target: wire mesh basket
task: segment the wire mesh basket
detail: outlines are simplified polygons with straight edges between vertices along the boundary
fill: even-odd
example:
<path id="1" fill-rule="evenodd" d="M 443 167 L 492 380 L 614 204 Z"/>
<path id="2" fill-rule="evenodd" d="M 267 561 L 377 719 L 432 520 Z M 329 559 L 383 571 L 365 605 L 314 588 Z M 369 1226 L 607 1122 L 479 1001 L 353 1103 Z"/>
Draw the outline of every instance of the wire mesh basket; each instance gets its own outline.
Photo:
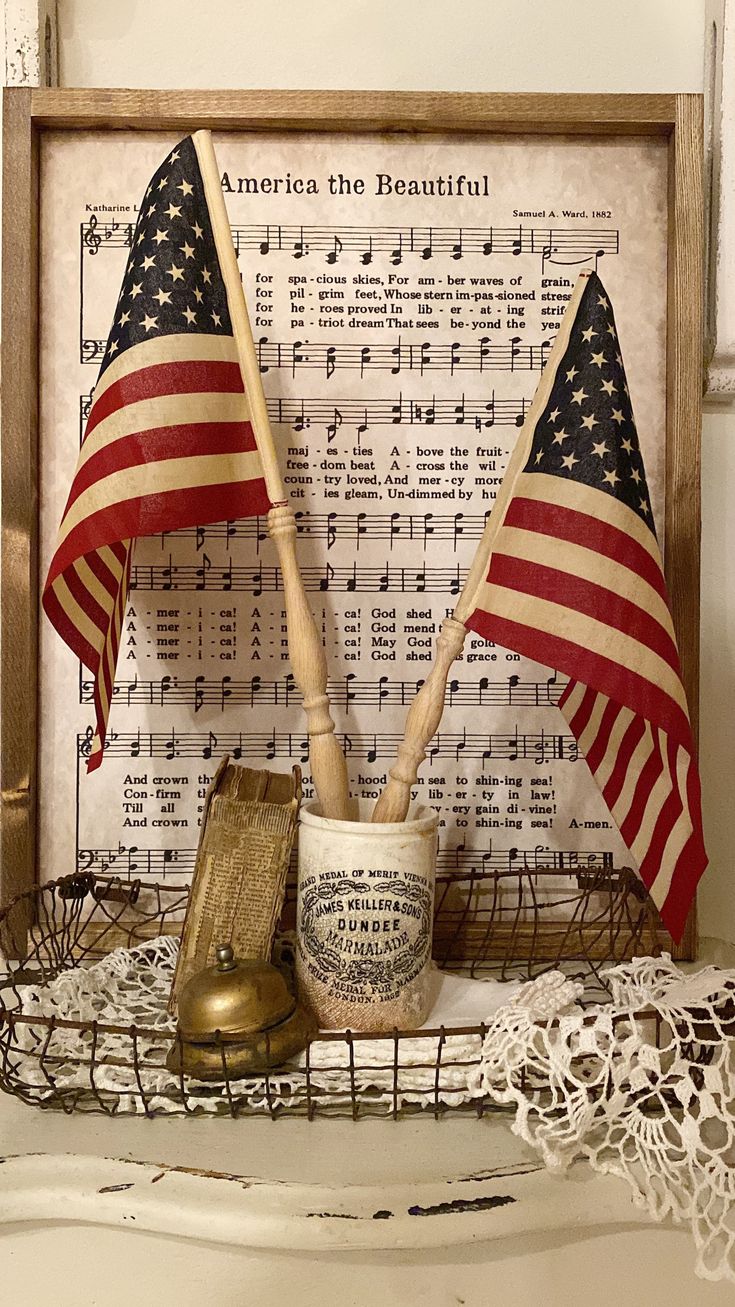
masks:
<path id="1" fill-rule="evenodd" d="M 85 873 L 61 879 L 18 897 L 0 915 L 0 943 L 6 960 L 0 965 L 0 1088 L 40 1107 L 110 1114 L 189 1115 L 352 1116 L 469 1112 L 480 1116 L 496 1107 L 470 1085 L 488 1028 L 481 1023 L 385 1032 L 320 1032 L 302 1054 L 282 1068 L 238 1080 L 230 1073 L 227 1044 L 221 1043 L 222 1083 L 204 1083 L 166 1069 L 166 1058 L 178 1036 L 165 1008 L 190 887 L 186 885 L 153 884 Z M 471 871 L 466 875 L 440 874 L 437 879 L 433 956 L 440 968 L 483 979 L 524 980 L 556 966 L 586 981 L 590 1000 L 604 998 L 603 964 L 661 950 L 657 913 L 632 870 L 595 869 L 562 875 L 555 869 L 526 872 Z M 290 971 L 293 945 L 281 935 L 274 961 Z"/>

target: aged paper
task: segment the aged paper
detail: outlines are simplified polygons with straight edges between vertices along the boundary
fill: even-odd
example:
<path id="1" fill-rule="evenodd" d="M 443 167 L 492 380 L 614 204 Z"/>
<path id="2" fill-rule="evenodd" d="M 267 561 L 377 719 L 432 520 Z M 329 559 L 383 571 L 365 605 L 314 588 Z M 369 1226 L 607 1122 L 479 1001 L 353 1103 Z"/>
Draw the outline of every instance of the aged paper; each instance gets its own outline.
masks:
<path id="1" fill-rule="evenodd" d="M 663 522 L 667 145 L 652 138 L 588 139 L 234 134 L 215 141 L 284 478 L 298 514 L 301 569 L 329 655 L 332 703 L 355 795 L 377 798 L 403 732 L 406 709 L 428 668 L 441 619 L 452 610 L 579 268 L 596 266 L 612 298 L 658 524 Z M 94 776 L 84 774 L 93 721 L 90 680 L 45 621 L 41 629 L 41 877 L 47 879 L 77 868 L 178 882 L 192 874 L 206 787 L 223 752 L 253 766 L 302 764 L 305 796 L 311 795 L 303 714 L 289 670 L 279 572 L 263 521 L 219 523 L 137 543 L 105 760 Z M 445 716 L 415 790 L 417 798 L 441 809 L 440 872 L 552 867 L 563 873 L 630 861 L 557 707 L 563 683 L 548 670 L 470 636 L 451 678 Z M 42 164 L 41 397 L 41 560 L 47 567 L 145 186 L 173 141 L 168 135 L 116 133 L 44 137 Z"/>
<path id="2" fill-rule="evenodd" d="M 215 961 L 218 946 L 230 943 L 236 957 L 269 961 L 276 927 L 283 907 L 288 866 L 296 828 L 300 797 L 300 774 L 286 775 L 232 765 L 225 757 L 220 764 L 206 796 L 195 869 L 170 1002 L 170 1011 L 175 1012 L 178 996 L 189 977 Z"/>

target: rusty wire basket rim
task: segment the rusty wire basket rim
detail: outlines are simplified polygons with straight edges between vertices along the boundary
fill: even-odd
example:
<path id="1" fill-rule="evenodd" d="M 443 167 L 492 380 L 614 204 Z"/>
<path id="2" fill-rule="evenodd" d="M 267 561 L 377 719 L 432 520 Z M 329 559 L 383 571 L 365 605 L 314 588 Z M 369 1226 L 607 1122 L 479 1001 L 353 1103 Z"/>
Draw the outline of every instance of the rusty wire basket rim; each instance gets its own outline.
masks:
<path id="1" fill-rule="evenodd" d="M 177 1087 L 160 1090 L 170 1107 L 150 1106 L 157 1094 L 141 1081 L 141 1070 L 161 1071 L 157 1058 L 180 1036 L 175 1030 L 143 1024 L 78 1019 L 23 1010 L 19 985 L 46 983 L 71 968 L 98 960 L 118 947 L 143 949 L 162 934 L 175 938 L 182 918 L 191 885 L 148 881 L 81 870 L 18 894 L 0 914 L 0 941 L 13 937 L 14 913 L 27 944 L 0 970 L 0 988 L 15 992 L 17 1007 L 0 995 L 0 1087 L 34 1106 L 117 1115 L 200 1115 L 201 1089 L 181 1073 L 173 1077 Z M 302 1065 L 275 1068 L 258 1076 L 236 1076 L 228 1071 L 226 1041 L 214 1038 L 223 1055 L 223 1083 L 214 1086 L 219 1115 L 336 1116 L 400 1115 L 470 1113 L 479 1116 L 506 1108 L 461 1089 L 462 1072 L 476 1066 L 489 1026 L 487 1021 L 458 1024 L 442 1023 L 416 1029 L 318 1031 L 309 1038 Z M 598 883 L 612 896 L 618 894 L 624 909 L 615 921 L 592 916 L 586 924 L 618 953 L 603 964 L 618 962 L 625 947 L 640 943 L 647 906 L 637 888 L 630 901 L 629 869 L 582 868 L 572 901 L 589 902 Z M 506 870 L 436 876 L 443 889 L 474 887 L 478 881 L 508 882 Z M 135 1073 L 137 1088 L 98 1083 L 97 1074 L 105 1068 Z M 78 1033 L 87 1039 L 78 1051 L 52 1045 L 55 1031 Z M 602 961 L 582 955 L 563 959 L 569 965 L 586 961 L 589 981 L 599 981 Z M 55 1082 L 57 1067 L 76 1067 L 85 1077 L 85 1085 Z M 559 965 L 543 956 L 539 961 L 523 960 L 530 979 Z M 460 928 L 471 909 L 465 904 L 448 912 L 452 942 L 457 937 L 453 914 L 461 915 Z M 399 1060 L 401 1049 L 414 1040 L 427 1040 L 426 1052 L 412 1047 L 405 1063 Z M 312 1061 L 317 1046 L 335 1046 L 336 1060 L 324 1052 L 327 1062 Z M 378 1041 L 393 1047 L 371 1060 L 366 1047 Z M 486 950 L 491 933 L 482 926 L 473 937 Z M 24 1028 L 37 1028 L 37 1042 L 22 1044 Z M 28 1078 L 25 1068 L 36 1064 L 44 1080 Z M 247 1081 L 253 1083 L 259 1106 L 247 1099 Z M 120 1050 L 104 1048 L 107 1037 L 121 1039 Z M 510 959 L 501 955 L 502 979 L 519 979 L 506 974 Z M 286 1104 L 278 1082 L 290 1084 L 290 1101 Z M 100 927 L 88 944 L 84 937 L 89 925 Z M 493 968 L 485 955 L 473 961 L 478 967 Z M 327 1081 L 334 1071 L 343 1075 L 341 1086 Z M 543 923 L 567 931 L 569 921 Z M 470 1047 L 458 1048 L 454 1040 L 472 1040 Z M 531 939 L 541 930 L 536 913 Z M 488 895 L 492 915 L 498 896 Z M 548 868 L 545 874 L 560 877 L 560 869 Z M 643 1010 L 635 1016 L 648 1021 L 652 1015 Z M 513 923 L 505 938 L 514 943 Z"/>

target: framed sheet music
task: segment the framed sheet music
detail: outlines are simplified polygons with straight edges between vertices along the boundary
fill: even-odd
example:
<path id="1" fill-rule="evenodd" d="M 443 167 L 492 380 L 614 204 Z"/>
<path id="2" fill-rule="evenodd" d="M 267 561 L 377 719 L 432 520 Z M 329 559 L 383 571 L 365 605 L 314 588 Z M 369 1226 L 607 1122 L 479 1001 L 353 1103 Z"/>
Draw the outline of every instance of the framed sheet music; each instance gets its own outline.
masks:
<path id="1" fill-rule="evenodd" d="M 278 570 L 262 522 L 226 522 L 137 543 L 104 765 L 91 777 L 84 773 L 92 720 L 90 680 L 38 613 L 39 582 L 45 574 L 146 184 L 168 149 L 197 126 L 211 126 L 283 471 L 299 515 L 301 564 L 330 660 L 333 703 L 355 793 L 377 796 L 403 730 L 406 708 L 426 670 L 440 622 L 454 602 L 579 268 L 597 266 L 614 302 L 667 572 L 690 706 L 697 719 L 702 239 L 700 96 L 574 96 L 335 93 L 186 93 L 17 89 L 6 92 L 3 207 L 2 898 L 77 868 L 154 881 L 192 872 L 203 793 L 220 753 L 288 769 L 294 761 L 308 768 L 303 719 L 287 663 Z M 555 705 L 563 687 L 545 669 L 471 637 L 450 685 L 445 716 L 421 776 L 420 797 L 442 809 L 441 869 L 551 865 L 563 874 L 630 860 Z M 691 922 L 683 953 L 695 946 Z"/>

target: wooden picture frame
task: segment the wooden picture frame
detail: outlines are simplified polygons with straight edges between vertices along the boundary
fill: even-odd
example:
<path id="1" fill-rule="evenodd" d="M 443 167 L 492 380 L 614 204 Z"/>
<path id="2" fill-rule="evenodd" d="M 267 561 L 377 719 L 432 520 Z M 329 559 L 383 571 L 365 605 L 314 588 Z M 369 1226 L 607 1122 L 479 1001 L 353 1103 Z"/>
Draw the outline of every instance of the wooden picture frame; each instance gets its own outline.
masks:
<path id="1" fill-rule="evenodd" d="M 665 511 L 666 571 L 681 654 L 683 677 L 696 733 L 699 648 L 700 426 L 701 422 L 703 299 L 702 96 L 686 94 L 624 95 L 565 95 L 437 93 L 69 90 L 13 88 L 4 92 L 3 161 L 2 337 L 6 352 L 0 415 L 2 423 L 2 572 L 0 586 L 2 688 L 0 692 L 2 799 L 0 902 L 34 886 L 36 861 L 38 651 L 37 460 L 38 414 L 39 145 L 43 132 L 170 130 L 182 134 L 200 127 L 221 131 L 266 131 L 548 134 L 607 136 L 649 135 L 667 140 L 669 156 L 667 344 L 666 505 Z M 693 912 L 678 956 L 692 956 L 696 942 Z"/>

